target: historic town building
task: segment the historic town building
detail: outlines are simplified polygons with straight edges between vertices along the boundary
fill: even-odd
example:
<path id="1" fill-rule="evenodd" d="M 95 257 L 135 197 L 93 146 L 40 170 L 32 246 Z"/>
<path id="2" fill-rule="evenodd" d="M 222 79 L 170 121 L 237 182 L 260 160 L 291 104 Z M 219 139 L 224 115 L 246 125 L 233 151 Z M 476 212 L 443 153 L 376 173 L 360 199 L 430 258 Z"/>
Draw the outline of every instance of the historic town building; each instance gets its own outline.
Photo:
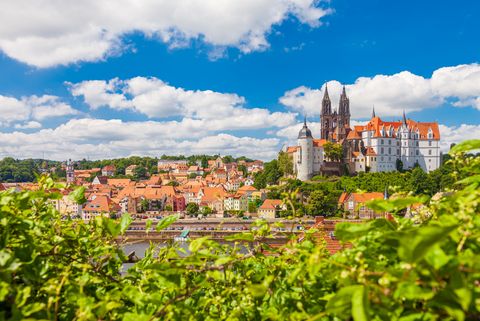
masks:
<path id="1" fill-rule="evenodd" d="M 350 101 L 347 96 L 345 87 L 343 87 L 339 102 L 338 109 L 333 110 L 327 87 L 325 87 L 320 116 L 320 139 L 314 139 L 305 119 L 303 126 L 298 135 L 297 145 L 286 148 L 286 152 L 292 157 L 294 170 L 299 180 L 307 180 L 317 174 L 331 172 L 332 164 L 325 160 L 324 149 L 324 143 L 329 142 L 341 144 L 343 148 L 343 165 L 349 173 L 363 172 L 368 171 L 373 172 L 392 171 L 401 168 L 408 169 L 417 165 L 427 172 L 437 169 L 440 165 L 441 157 L 439 144 L 440 138 L 438 123 L 434 122 L 417 122 L 406 118 L 405 112 L 401 121 L 384 121 L 375 115 L 374 109 L 371 118 L 365 125 L 350 126 Z"/>

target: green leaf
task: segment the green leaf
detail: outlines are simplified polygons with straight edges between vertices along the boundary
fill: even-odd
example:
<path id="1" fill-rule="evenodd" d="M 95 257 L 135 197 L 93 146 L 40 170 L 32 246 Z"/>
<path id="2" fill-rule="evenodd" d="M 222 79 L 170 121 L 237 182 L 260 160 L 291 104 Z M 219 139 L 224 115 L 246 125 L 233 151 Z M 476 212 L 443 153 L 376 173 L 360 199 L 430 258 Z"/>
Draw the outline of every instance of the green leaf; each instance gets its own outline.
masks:
<path id="1" fill-rule="evenodd" d="M 152 225 L 152 221 L 151 219 L 147 219 L 145 227 L 146 233 L 148 233 Z"/>
<path id="2" fill-rule="evenodd" d="M 425 255 L 425 260 L 437 270 L 441 268 L 443 266 L 448 263 L 451 258 L 452 257 L 445 254 L 445 253 L 440 246 L 436 245 Z"/>
<path id="3" fill-rule="evenodd" d="M 366 321 L 370 320 L 368 310 L 369 312 L 369 306 L 368 295 L 367 290 L 365 286 L 358 286 L 352 294 L 352 316 L 355 321 Z"/>
<path id="4" fill-rule="evenodd" d="M 423 226 L 400 234 L 399 241 L 400 241 L 400 245 L 398 249 L 398 253 L 401 258 L 410 263 L 417 262 L 422 259 L 433 246 L 447 237 L 450 232 L 457 228 L 456 224 L 451 226 Z"/>
<path id="5" fill-rule="evenodd" d="M 349 310 L 351 310 L 352 304 L 352 297 L 354 292 L 361 286 L 357 285 L 352 285 L 354 286 L 349 286 L 341 288 L 335 295 L 328 300 L 326 307 L 326 312 L 334 314 L 341 316 L 340 317 L 346 313 L 350 314 Z"/>
<path id="6" fill-rule="evenodd" d="M 249 232 L 245 232 L 243 233 L 239 233 L 227 236 L 225 236 L 225 240 L 228 241 L 246 241 L 250 242 L 254 241 L 254 237 L 253 233 Z"/>
<path id="7" fill-rule="evenodd" d="M 395 213 L 408 207 L 414 204 L 421 204 L 425 203 L 429 198 L 425 196 L 418 196 L 416 197 L 405 197 L 394 199 L 385 200 L 381 199 L 372 200 L 367 202 L 366 205 L 370 208 L 377 212 L 384 212 Z"/>
<path id="8" fill-rule="evenodd" d="M 339 240 L 346 241 L 350 241 L 358 238 L 363 236 L 373 228 L 371 222 L 359 223 L 360 224 L 343 222 L 339 223 L 335 226 L 335 235 Z"/>
<path id="9" fill-rule="evenodd" d="M 470 140 L 464 141 L 456 145 L 450 150 L 449 154 L 453 155 L 452 154 L 465 152 L 477 149 L 480 149 L 480 140 L 478 139 L 474 139 Z"/>
<path id="10" fill-rule="evenodd" d="M 124 234 L 127 229 L 130 225 L 132 221 L 130 214 L 126 213 L 122 215 L 120 222 L 120 234 Z"/>
<path id="11" fill-rule="evenodd" d="M 168 216 L 159 221 L 156 226 L 156 231 L 160 231 L 164 229 L 172 224 L 177 220 L 177 216 L 175 215 L 171 215 L 169 216 Z"/>
<path id="12" fill-rule="evenodd" d="M 202 248 L 203 244 L 207 242 L 209 237 L 210 236 L 206 236 L 204 237 L 198 238 L 191 241 L 189 245 L 189 250 L 192 252 L 196 252 Z"/>
<path id="13" fill-rule="evenodd" d="M 87 200 L 85 197 L 85 192 L 86 188 L 83 186 L 81 186 L 77 188 L 69 194 L 69 198 L 77 203 L 81 205 L 87 202 Z"/>

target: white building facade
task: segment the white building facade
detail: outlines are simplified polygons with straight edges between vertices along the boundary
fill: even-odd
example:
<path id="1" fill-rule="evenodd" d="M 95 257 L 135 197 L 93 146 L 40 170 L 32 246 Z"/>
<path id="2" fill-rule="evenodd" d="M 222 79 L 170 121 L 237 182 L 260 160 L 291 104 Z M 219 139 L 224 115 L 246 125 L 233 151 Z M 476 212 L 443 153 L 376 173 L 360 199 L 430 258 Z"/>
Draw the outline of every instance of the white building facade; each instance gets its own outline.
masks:
<path id="1" fill-rule="evenodd" d="M 434 122 L 418 122 L 406 118 L 405 113 L 402 120 L 389 122 L 381 120 L 373 109 L 372 118 L 364 125 L 357 125 L 352 128 L 350 126 L 350 111 L 349 100 L 344 86 L 340 99 L 338 111 L 332 110 L 328 90 L 325 90 L 322 106 L 320 121 L 321 126 L 320 139 L 314 139 L 305 121 L 303 126 L 298 135 L 297 146 L 291 146 L 285 149 L 293 161 L 293 168 L 297 178 L 304 181 L 321 172 L 327 172 L 328 162 L 325 162 L 324 151 L 324 143 L 329 142 L 341 144 L 343 148 L 343 163 L 351 174 L 359 172 L 381 172 L 394 171 L 400 169 L 410 169 L 419 165 L 424 171 L 429 172 L 439 168 L 441 164 L 440 135 L 438 123 Z"/>

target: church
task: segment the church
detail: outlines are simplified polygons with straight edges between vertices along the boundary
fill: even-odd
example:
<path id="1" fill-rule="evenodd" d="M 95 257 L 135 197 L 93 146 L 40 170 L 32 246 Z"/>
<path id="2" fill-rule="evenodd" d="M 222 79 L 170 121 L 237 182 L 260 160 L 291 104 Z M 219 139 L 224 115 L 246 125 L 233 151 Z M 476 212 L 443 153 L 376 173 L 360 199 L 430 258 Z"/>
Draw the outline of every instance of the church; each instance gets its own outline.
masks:
<path id="1" fill-rule="evenodd" d="M 326 85 L 320 113 L 320 139 L 314 139 L 305 119 L 303 126 L 298 135 L 297 146 L 287 147 L 285 151 L 289 154 L 293 161 L 293 167 L 298 179 L 307 180 L 318 174 L 327 174 L 335 173 L 335 167 L 338 175 L 344 168 L 351 174 L 362 172 L 381 172 L 412 168 L 418 164 L 424 171 L 429 172 L 436 169 L 440 166 L 441 156 L 439 144 L 440 136 L 438 122 L 418 122 L 406 118 L 405 112 L 401 121 L 384 121 L 377 117 L 373 109 L 371 119 L 364 125 L 350 126 L 350 102 L 344 85 L 341 93 L 338 108 L 332 111 L 332 105 Z M 326 159 L 324 151 L 324 146 L 326 142 L 341 144 L 343 151 L 343 160 L 340 164 Z"/>

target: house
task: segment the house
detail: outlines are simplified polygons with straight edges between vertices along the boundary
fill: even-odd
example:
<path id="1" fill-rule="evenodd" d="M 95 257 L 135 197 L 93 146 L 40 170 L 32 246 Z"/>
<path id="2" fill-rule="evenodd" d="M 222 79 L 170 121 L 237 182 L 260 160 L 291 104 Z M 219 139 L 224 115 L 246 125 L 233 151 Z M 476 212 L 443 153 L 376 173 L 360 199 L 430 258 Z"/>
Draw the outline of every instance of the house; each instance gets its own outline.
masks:
<path id="1" fill-rule="evenodd" d="M 103 167 L 101 172 L 102 174 L 102 176 L 111 176 L 115 175 L 116 169 L 117 168 L 113 165 L 107 165 Z"/>
<path id="2" fill-rule="evenodd" d="M 64 191 L 63 194 L 62 198 L 53 200 L 54 205 L 60 214 L 65 215 L 72 217 L 81 217 L 82 211 L 82 206 L 69 197 L 68 192 L 69 191 Z"/>
<path id="3" fill-rule="evenodd" d="M 266 199 L 263 203 L 258 209 L 257 213 L 260 218 L 272 219 L 278 216 L 278 213 L 286 208 L 282 200 L 270 199 Z"/>
<path id="4" fill-rule="evenodd" d="M 387 196 L 382 193 L 378 192 L 360 193 L 347 193 L 345 192 L 341 194 L 338 203 L 339 207 L 345 211 L 350 218 L 370 219 L 384 217 L 386 213 L 378 213 L 367 207 L 366 204 L 369 201 L 377 199 L 383 199 Z"/>
<path id="5" fill-rule="evenodd" d="M 214 163 L 214 166 L 218 169 L 222 168 L 222 169 L 224 168 L 224 164 L 223 159 L 219 156 L 218 156 Z"/>
<path id="6" fill-rule="evenodd" d="M 197 196 L 199 200 L 199 204 L 200 208 L 209 206 L 208 207 L 212 209 L 214 213 L 222 213 L 224 210 L 224 199 L 227 193 L 224 188 L 220 187 L 202 187 L 198 192 Z"/>
<path id="7" fill-rule="evenodd" d="M 134 176 L 135 172 L 135 170 L 137 167 L 137 165 L 131 165 L 127 167 L 126 167 L 125 171 L 125 175 L 128 176 Z"/>
<path id="8" fill-rule="evenodd" d="M 255 198 L 261 198 L 259 194 L 257 193 L 256 193 L 254 197 L 253 195 L 255 192 L 260 192 L 257 189 L 252 186 L 248 185 L 241 186 L 237 191 L 238 194 L 244 194 L 246 195 L 249 202 L 253 200 Z"/>
<path id="9" fill-rule="evenodd" d="M 248 199 L 246 195 L 236 194 L 228 194 L 224 199 L 224 211 L 244 211 L 244 212 L 248 211 Z"/>
<path id="10" fill-rule="evenodd" d="M 96 216 L 102 215 L 109 216 L 115 216 L 119 215 L 121 211 L 121 207 L 117 204 L 113 202 L 111 198 L 105 195 L 93 195 L 89 201 L 85 204 L 82 211 L 82 215 L 84 220 L 88 220 Z"/>
<path id="11" fill-rule="evenodd" d="M 203 175 L 204 171 L 197 165 L 193 165 L 189 167 L 187 171 L 187 174 L 190 175 L 194 174 L 198 176 L 199 175 Z"/>
<path id="12" fill-rule="evenodd" d="M 115 179 L 108 178 L 107 180 L 107 184 L 116 188 L 124 188 L 130 185 L 134 184 L 134 182 L 130 179 L 127 178 Z"/>
<path id="13" fill-rule="evenodd" d="M 93 185 L 107 185 L 108 183 L 108 177 L 106 176 L 97 176 L 93 179 L 92 184 Z"/>

